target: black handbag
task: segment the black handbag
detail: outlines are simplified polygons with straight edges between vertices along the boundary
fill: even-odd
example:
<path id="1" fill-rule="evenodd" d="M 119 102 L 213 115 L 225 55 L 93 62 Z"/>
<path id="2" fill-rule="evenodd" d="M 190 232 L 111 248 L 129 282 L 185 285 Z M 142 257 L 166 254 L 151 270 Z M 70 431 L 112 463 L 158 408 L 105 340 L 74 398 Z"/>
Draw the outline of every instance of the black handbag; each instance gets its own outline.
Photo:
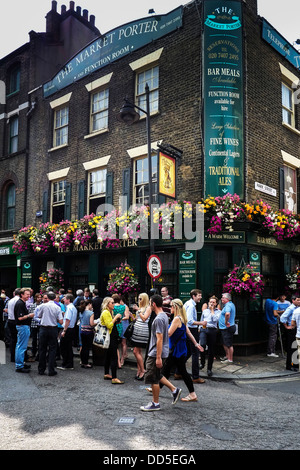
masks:
<path id="1" fill-rule="evenodd" d="M 123 335 L 126 339 L 130 340 L 133 334 L 134 328 L 134 322 L 131 322 L 126 329 Z"/>

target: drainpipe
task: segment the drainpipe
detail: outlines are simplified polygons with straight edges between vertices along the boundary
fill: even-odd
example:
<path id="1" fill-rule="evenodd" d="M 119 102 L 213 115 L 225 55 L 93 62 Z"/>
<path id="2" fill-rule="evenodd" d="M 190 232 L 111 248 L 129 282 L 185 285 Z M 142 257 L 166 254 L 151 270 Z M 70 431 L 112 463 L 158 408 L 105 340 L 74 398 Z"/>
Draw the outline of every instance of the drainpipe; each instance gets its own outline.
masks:
<path id="1" fill-rule="evenodd" d="M 27 205 L 28 185 L 29 163 L 29 157 L 30 135 L 30 120 L 32 113 L 35 108 L 37 103 L 37 99 L 33 100 L 35 101 L 31 101 L 30 105 L 30 109 L 28 111 L 26 115 L 27 119 L 26 136 L 26 140 L 25 161 L 25 167 L 24 178 L 25 182 L 24 199 L 23 223 L 23 226 L 26 226 Z"/>

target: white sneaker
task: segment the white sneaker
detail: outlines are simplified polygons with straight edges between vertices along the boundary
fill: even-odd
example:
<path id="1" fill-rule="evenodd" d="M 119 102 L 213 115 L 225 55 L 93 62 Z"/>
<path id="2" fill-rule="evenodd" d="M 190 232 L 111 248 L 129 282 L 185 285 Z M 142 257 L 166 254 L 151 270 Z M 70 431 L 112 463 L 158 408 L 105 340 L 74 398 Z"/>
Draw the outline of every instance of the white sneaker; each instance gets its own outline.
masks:
<path id="1" fill-rule="evenodd" d="M 278 357 L 280 356 L 274 353 L 271 353 L 266 355 L 269 357 Z"/>

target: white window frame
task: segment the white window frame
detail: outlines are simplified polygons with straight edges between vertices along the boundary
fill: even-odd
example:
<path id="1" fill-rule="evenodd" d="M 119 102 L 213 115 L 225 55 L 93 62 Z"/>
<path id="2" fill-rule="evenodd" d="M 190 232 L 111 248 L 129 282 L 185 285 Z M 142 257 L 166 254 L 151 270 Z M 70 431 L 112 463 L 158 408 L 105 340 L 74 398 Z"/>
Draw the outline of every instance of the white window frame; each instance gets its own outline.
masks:
<path id="1" fill-rule="evenodd" d="M 107 167 L 102 167 L 100 168 L 96 168 L 89 171 L 88 176 L 88 202 L 87 213 L 90 213 L 90 202 L 91 200 L 101 198 L 106 196 L 106 185 Z M 97 174 L 98 172 L 102 174 L 103 178 L 98 181 L 99 182 L 95 184 L 104 184 L 103 191 L 97 192 L 93 194 L 91 192 L 92 181 L 91 180 L 92 174 Z"/>
<path id="2" fill-rule="evenodd" d="M 149 184 L 149 174 L 147 179 L 148 180 L 144 179 L 140 182 L 136 182 L 138 170 L 137 172 L 137 166 L 138 162 L 143 162 L 143 168 L 142 173 L 148 173 L 148 159 L 147 155 L 144 155 L 134 159 L 133 164 L 133 204 L 142 205 L 146 203 L 149 204 L 149 200 L 147 200 L 144 193 L 145 186 Z M 158 162 L 157 153 L 152 153 L 152 175 L 155 168 L 154 162 L 156 157 L 156 176 L 152 176 L 152 184 L 153 192 L 152 196 L 153 200 L 153 204 L 158 202 L 158 194 L 157 190 L 158 178 L 157 171 L 158 173 L 158 166 L 157 168 Z M 138 191 L 140 187 L 142 190 L 142 196 L 138 196 Z M 156 192 L 154 189 L 156 184 Z M 147 198 L 149 199 L 149 194 Z"/>
<path id="3" fill-rule="evenodd" d="M 54 111 L 53 122 L 53 147 L 48 151 L 52 151 L 57 149 L 68 145 L 69 127 L 69 102 L 72 96 L 72 92 L 50 102 L 50 108 Z M 61 110 L 67 110 L 67 122 L 57 124 L 57 115 L 63 111 Z M 66 131 L 65 136 L 62 143 L 57 144 L 57 137 L 59 133 L 64 132 L 62 131 Z"/>
<path id="4" fill-rule="evenodd" d="M 283 80 L 281 89 L 282 97 L 282 119 L 283 123 L 292 127 L 295 127 L 295 107 L 293 91 L 291 87 L 286 83 Z M 289 102 L 290 102 L 290 106 L 288 106 L 284 99 L 286 95 L 286 93 L 288 94 Z"/>
<path id="5" fill-rule="evenodd" d="M 109 88 L 102 88 L 91 94 L 90 117 L 90 134 L 96 133 L 100 133 L 108 129 L 108 122 L 109 100 Z M 98 127 L 94 127 L 94 123 L 98 121 L 104 123 Z M 94 105 L 98 103 L 95 110 Z"/>
<path id="6" fill-rule="evenodd" d="M 159 113 L 159 60 L 163 51 L 163 47 L 129 64 L 131 68 L 135 73 L 135 104 L 146 111 L 146 101 L 145 86 L 147 82 L 149 87 L 150 113 L 151 115 Z M 145 118 L 145 114 L 142 113 L 141 118 Z"/>
<path id="7" fill-rule="evenodd" d="M 51 183 L 51 209 L 50 220 L 51 224 L 53 220 L 53 208 L 59 206 L 65 206 L 66 194 L 66 179 L 64 178 L 60 178 L 62 179 L 53 180 Z M 55 186 L 56 185 L 60 183 L 61 182 L 63 182 L 63 189 L 57 192 L 59 193 L 63 192 L 63 198 L 58 200 L 59 201 L 54 202 Z"/>
<path id="8" fill-rule="evenodd" d="M 55 110 L 54 115 L 54 127 L 53 146 L 54 148 L 68 145 L 69 122 L 69 106 L 65 106 Z"/>
<path id="9" fill-rule="evenodd" d="M 298 77 L 280 63 L 279 64 L 281 75 L 281 94 L 282 116 L 282 125 L 287 128 L 300 135 L 299 129 L 296 129 L 296 120 L 295 115 L 296 113 L 295 92 L 299 81 Z M 284 102 L 284 94 L 283 90 L 287 90 L 290 94 L 291 107 L 287 106 Z M 284 117 L 285 112 L 290 118 L 290 123 Z"/>
<path id="10" fill-rule="evenodd" d="M 83 137 L 84 139 L 88 139 L 95 136 L 109 131 L 108 123 L 109 115 L 109 89 L 108 85 L 110 81 L 113 74 L 110 73 L 85 85 L 86 89 L 90 94 L 90 104 L 89 127 L 89 134 Z M 101 93 L 105 93 L 107 94 L 105 106 L 99 110 L 93 112 L 93 99 L 96 95 Z M 99 129 L 93 129 L 93 116 L 100 113 L 105 115 L 105 125 L 100 127 Z"/>
<path id="11" fill-rule="evenodd" d="M 19 130 L 19 117 L 18 115 L 14 115 L 10 117 L 9 124 L 9 155 L 18 151 Z"/>
<path id="12" fill-rule="evenodd" d="M 136 105 L 142 109 L 146 110 L 146 93 L 145 88 L 147 83 L 149 87 L 149 94 L 150 116 L 159 112 L 159 65 L 154 65 L 153 67 L 142 70 L 136 73 L 136 82 L 135 99 Z M 141 116 L 143 118 L 143 112 Z"/>

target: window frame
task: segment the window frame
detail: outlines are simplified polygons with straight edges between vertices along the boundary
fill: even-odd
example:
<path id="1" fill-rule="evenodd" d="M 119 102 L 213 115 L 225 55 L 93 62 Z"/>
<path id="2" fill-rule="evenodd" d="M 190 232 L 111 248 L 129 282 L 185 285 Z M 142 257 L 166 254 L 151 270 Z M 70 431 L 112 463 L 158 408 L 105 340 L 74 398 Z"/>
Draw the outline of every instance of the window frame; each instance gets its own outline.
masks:
<path id="1" fill-rule="evenodd" d="M 149 95 L 150 115 L 153 115 L 159 113 L 159 63 L 153 63 L 149 66 L 136 70 L 135 83 L 135 104 L 140 108 L 146 110 L 146 94 L 145 87 L 147 83 L 149 87 Z M 145 112 L 141 114 L 141 118 L 146 117 Z M 147 78 L 147 73 L 150 72 L 151 76 Z M 157 74 L 153 73 L 157 69 Z"/>
<path id="2" fill-rule="evenodd" d="M 107 171 L 108 171 L 106 166 L 95 168 L 94 168 L 88 171 L 88 176 L 87 181 L 88 179 L 87 204 L 87 211 L 88 215 L 91 211 L 90 210 L 90 205 L 91 207 L 90 201 L 95 199 L 104 198 L 104 204 L 105 202 L 106 193 L 107 189 L 106 185 Z M 91 179 L 91 175 L 100 172 L 104 172 L 104 176 L 102 180 L 98 180 L 97 179 L 96 184 L 100 182 L 105 185 L 104 191 L 91 195 L 91 184 L 92 186 Z"/>
<path id="3" fill-rule="evenodd" d="M 98 89 L 91 92 L 90 101 L 90 120 L 89 131 L 91 135 L 98 133 L 104 132 L 108 130 L 109 107 L 109 87 L 103 87 Z M 94 101 L 94 97 L 103 93 L 107 95 L 102 99 L 98 100 L 101 102 L 104 102 L 104 107 L 95 111 L 93 109 Z M 101 116 L 99 120 L 104 120 L 106 124 L 102 127 L 94 128 L 94 117 L 98 115 Z M 106 116 L 102 117 L 103 113 Z"/>
<path id="4" fill-rule="evenodd" d="M 136 179 L 137 175 L 137 162 L 144 161 L 146 166 L 144 170 L 141 171 L 144 173 L 148 173 L 148 159 L 147 155 L 141 155 L 133 160 L 133 182 L 132 193 L 133 197 L 132 198 L 133 204 L 138 205 L 142 205 L 149 204 L 148 200 L 148 203 L 144 193 L 145 186 L 149 185 L 149 177 L 148 181 L 144 180 L 139 184 Z M 158 158 L 157 153 L 152 153 L 152 186 L 153 192 L 152 196 L 154 204 L 158 203 Z M 141 188 L 144 187 L 143 192 L 143 196 L 141 197 L 137 197 L 138 188 Z M 149 199 L 149 194 L 147 198 Z M 140 199 L 142 198 L 142 202 Z"/>
<path id="5" fill-rule="evenodd" d="M 295 111 L 294 92 L 290 85 L 286 82 L 282 80 L 281 85 L 282 109 L 282 121 L 284 124 L 292 127 L 295 128 Z M 283 91 L 284 89 L 288 91 L 289 95 L 289 99 L 291 103 L 291 107 L 287 107 L 284 101 L 284 93 Z M 285 119 L 284 114 L 286 114 L 290 117 L 290 121 Z"/>
<path id="6" fill-rule="evenodd" d="M 50 222 L 53 223 L 53 208 L 60 206 L 65 206 L 66 200 L 66 180 L 65 178 L 61 178 L 56 180 L 51 181 L 51 203 L 50 208 L 51 206 L 50 215 Z M 64 184 L 63 190 L 57 191 L 60 192 L 64 191 L 64 198 L 65 199 L 54 202 L 54 196 L 55 192 L 54 187 L 55 185 L 61 183 L 59 182 L 63 182 Z"/>
<path id="7" fill-rule="evenodd" d="M 20 90 L 20 85 L 21 67 L 19 63 L 17 63 L 12 66 L 9 71 L 8 78 L 8 92 L 7 96 L 9 96 L 19 92 Z"/>
<path id="8" fill-rule="evenodd" d="M 54 109 L 54 114 L 53 135 L 53 147 L 55 148 L 64 146 L 68 145 L 69 131 L 69 107 L 68 105 L 64 105 Z M 63 110 L 67 110 L 66 115 L 67 123 L 60 122 L 58 126 L 57 124 L 57 117 L 59 112 L 60 114 Z M 58 140 L 58 135 L 60 139 L 62 136 L 62 142 L 58 143 L 57 138 Z M 66 134 L 60 134 L 65 131 L 66 129 Z M 64 116 L 59 120 L 63 121 Z"/>
<path id="9" fill-rule="evenodd" d="M 6 203 L 5 212 L 5 228 L 8 230 L 12 230 L 15 228 L 16 222 L 16 187 L 15 183 L 11 182 L 7 185 L 5 193 L 5 205 Z M 14 192 L 13 197 L 14 200 L 12 205 L 9 204 L 9 193 L 11 188 L 13 188 Z M 12 209 L 13 211 L 13 223 L 11 226 L 9 223 L 9 211 L 10 213 Z"/>
<path id="10" fill-rule="evenodd" d="M 9 122 L 9 154 L 12 154 L 17 152 L 18 150 L 19 136 L 19 115 L 15 115 L 10 117 Z M 13 133 L 15 129 L 15 123 L 16 125 L 16 131 L 17 132 Z"/>

